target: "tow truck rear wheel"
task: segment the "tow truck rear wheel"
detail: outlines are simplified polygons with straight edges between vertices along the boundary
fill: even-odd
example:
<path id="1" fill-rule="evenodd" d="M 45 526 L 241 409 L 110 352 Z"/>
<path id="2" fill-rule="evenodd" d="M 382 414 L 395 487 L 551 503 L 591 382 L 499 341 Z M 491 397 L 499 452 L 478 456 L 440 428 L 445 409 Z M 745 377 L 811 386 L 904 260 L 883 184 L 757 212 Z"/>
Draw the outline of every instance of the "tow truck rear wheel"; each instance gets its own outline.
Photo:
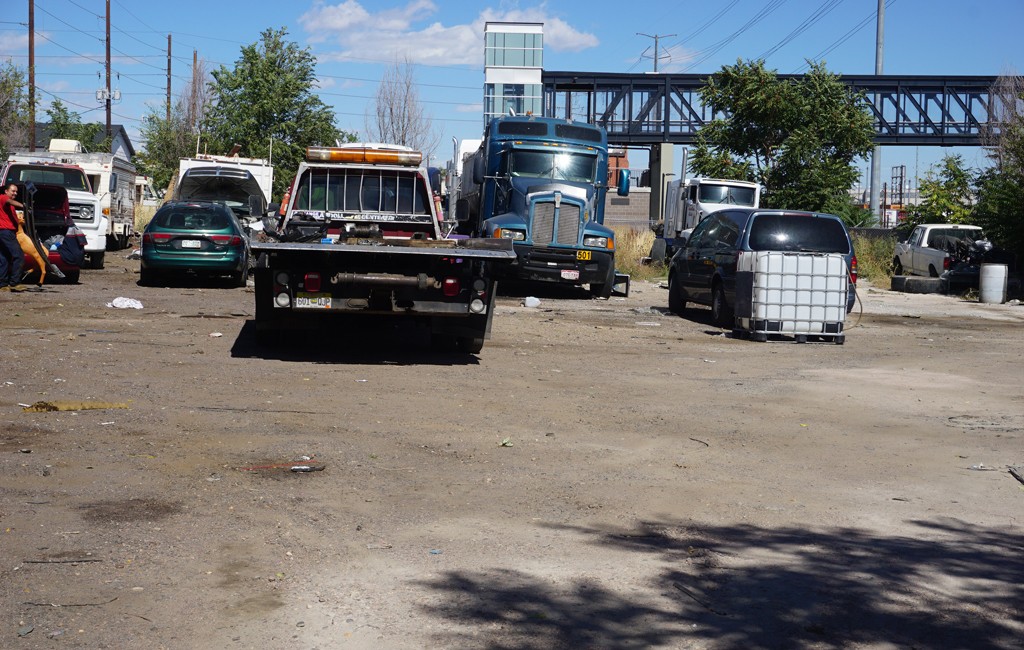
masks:
<path id="1" fill-rule="evenodd" d="M 480 352 L 484 344 L 484 337 L 463 336 L 465 337 L 457 337 L 457 346 L 458 350 L 469 354 L 476 354 Z"/>

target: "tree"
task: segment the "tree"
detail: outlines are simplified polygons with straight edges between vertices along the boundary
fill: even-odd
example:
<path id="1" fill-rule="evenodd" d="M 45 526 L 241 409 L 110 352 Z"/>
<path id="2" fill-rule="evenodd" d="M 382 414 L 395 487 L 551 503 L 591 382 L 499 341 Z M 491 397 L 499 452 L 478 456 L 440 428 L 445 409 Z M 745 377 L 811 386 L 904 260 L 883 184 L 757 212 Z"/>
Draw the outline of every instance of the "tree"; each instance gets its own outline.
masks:
<path id="1" fill-rule="evenodd" d="M 105 137 L 97 142 L 97 139 L 104 127 L 97 123 L 82 123 L 79 114 L 69 110 L 59 99 L 55 99 L 49 108 L 45 111 L 49 119 L 49 134 L 52 139 L 63 139 L 78 140 L 87 151 L 92 150 L 110 152 L 112 141 L 111 137 Z"/>
<path id="2" fill-rule="evenodd" d="M 865 106 L 863 95 L 854 93 L 820 63 L 811 63 L 811 70 L 801 79 L 782 80 L 760 60 L 724 67 L 710 78 L 701 92 L 703 102 L 727 116 L 710 122 L 699 132 L 691 158 L 691 168 L 695 173 L 707 176 L 756 181 L 764 185 L 763 204 L 767 207 L 832 212 L 852 221 L 861 217 L 847 194 L 859 175 L 855 162 L 871 151 L 873 134 L 872 118 Z"/>
<path id="3" fill-rule="evenodd" d="M 244 47 L 232 70 L 222 66 L 212 72 L 213 80 L 210 87 L 211 104 L 204 124 L 212 151 L 225 152 L 239 144 L 244 155 L 265 158 L 272 158 L 276 168 L 285 172 L 275 174 L 274 195 L 281 195 L 291 179 L 290 172 L 296 169 L 304 156 L 306 147 L 313 145 L 333 145 L 339 140 L 351 140 L 355 138 L 335 127 L 335 114 L 313 91 L 316 84 L 315 59 L 309 50 L 286 40 L 287 30 L 283 28 L 278 30 L 266 29 L 258 42 Z"/>
<path id="4" fill-rule="evenodd" d="M 1024 78 L 1007 75 L 1000 78 L 993 89 L 994 127 L 987 133 L 986 142 L 990 159 L 995 163 L 994 167 L 980 174 L 976 186 L 977 200 L 974 212 L 974 223 L 983 227 L 989 237 L 1000 246 L 1016 253 L 1019 260 L 1024 259 Z"/>
<path id="5" fill-rule="evenodd" d="M 180 159 L 194 156 L 201 125 L 208 107 L 208 78 L 204 61 L 199 60 L 190 82 L 185 86 L 171 110 L 169 120 L 166 116 L 166 106 L 151 109 L 144 117 L 141 129 L 142 149 L 136 156 L 135 160 L 139 172 L 152 177 L 157 187 L 171 188 L 171 181 L 177 178 Z"/>
<path id="6" fill-rule="evenodd" d="M 414 80 L 412 65 L 407 58 L 402 64 L 396 62 L 386 70 L 378 88 L 374 104 L 375 116 L 367 116 L 366 128 L 369 139 L 378 142 L 407 146 L 422 152 L 424 156 L 429 156 L 437 147 L 440 141 L 440 134 L 434 129 L 432 120 L 420 103 Z"/>
<path id="7" fill-rule="evenodd" d="M 922 198 L 921 203 L 914 208 L 910 221 L 915 224 L 922 223 L 971 223 L 973 205 L 972 172 L 964 167 L 962 157 L 958 155 L 946 155 L 936 169 L 929 170 L 920 184 L 919 191 Z"/>
<path id="8" fill-rule="evenodd" d="M 19 148 L 27 148 L 29 131 L 29 110 L 24 72 L 12 63 L 8 62 L 0 65 L 0 153 Z"/>

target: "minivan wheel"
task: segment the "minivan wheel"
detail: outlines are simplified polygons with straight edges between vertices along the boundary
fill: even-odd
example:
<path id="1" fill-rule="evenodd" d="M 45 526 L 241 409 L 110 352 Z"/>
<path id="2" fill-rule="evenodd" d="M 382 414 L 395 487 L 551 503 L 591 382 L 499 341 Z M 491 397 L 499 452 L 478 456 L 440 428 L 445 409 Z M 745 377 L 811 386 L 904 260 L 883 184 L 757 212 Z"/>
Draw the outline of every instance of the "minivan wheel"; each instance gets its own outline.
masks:
<path id="1" fill-rule="evenodd" d="M 720 283 L 714 286 L 712 297 L 712 318 L 716 325 L 723 327 L 732 327 L 734 319 L 732 311 L 727 304 L 723 289 Z"/>
<path id="2" fill-rule="evenodd" d="M 673 314 L 681 316 L 685 308 L 686 302 L 680 294 L 679 286 L 674 274 L 670 272 L 668 282 L 668 303 L 669 311 Z"/>

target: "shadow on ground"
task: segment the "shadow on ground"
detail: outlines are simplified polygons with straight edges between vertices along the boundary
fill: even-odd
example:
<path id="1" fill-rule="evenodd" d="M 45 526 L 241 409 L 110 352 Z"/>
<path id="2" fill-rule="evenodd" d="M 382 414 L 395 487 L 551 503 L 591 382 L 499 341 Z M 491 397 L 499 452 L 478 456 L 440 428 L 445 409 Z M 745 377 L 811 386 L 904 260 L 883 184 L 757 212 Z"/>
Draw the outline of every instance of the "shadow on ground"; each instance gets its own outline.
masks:
<path id="1" fill-rule="evenodd" d="M 970 650 L 1019 648 L 1024 620 L 1024 544 L 1019 530 L 986 528 L 950 520 L 908 522 L 908 536 L 883 537 L 861 529 L 770 529 L 747 526 L 707 528 L 652 521 L 627 531 L 613 532 L 577 527 L 557 527 L 567 535 L 581 535 L 610 550 L 648 556 L 664 561 L 664 569 L 640 595 L 634 587 L 619 587 L 614 576 L 591 577 L 557 583 L 523 572 L 502 570 L 484 573 L 451 572 L 425 585 L 444 596 L 441 605 L 424 606 L 428 613 L 444 621 L 448 631 L 436 637 L 438 647 L 485 647 L 489 649 L 691 647 L 732 648 L 841 648 L 860 646 Z"/>

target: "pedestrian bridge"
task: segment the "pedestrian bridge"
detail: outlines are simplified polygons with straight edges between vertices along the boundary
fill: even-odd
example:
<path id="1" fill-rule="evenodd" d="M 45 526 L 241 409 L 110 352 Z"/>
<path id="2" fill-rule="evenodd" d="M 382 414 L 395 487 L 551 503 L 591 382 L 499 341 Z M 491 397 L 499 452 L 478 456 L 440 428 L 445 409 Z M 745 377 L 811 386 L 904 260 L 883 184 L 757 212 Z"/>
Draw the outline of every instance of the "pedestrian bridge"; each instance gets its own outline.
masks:
<path id="1" fill-rule="evenodd" d="M 709 74 L 640 74 L 543 71 L 544 116 L 569 118 L 605 127 L 610 145 L 692 144 L 698 130 L 706 123 L 723 115 L 701 102 L 699 92 Z M 1002 115 L 1001 94 L 994 90 L 998 76 L 936 76 L 842 75 L 839 80 L 866 95 L 865 103 L 874 115 L 875 143 L 879 145 L 937 146 L 980 146 L 986 134 L 998 129 L 997 116 Z M 796 79 L 804 75 L 779 75 L 779 79 Z"/>

